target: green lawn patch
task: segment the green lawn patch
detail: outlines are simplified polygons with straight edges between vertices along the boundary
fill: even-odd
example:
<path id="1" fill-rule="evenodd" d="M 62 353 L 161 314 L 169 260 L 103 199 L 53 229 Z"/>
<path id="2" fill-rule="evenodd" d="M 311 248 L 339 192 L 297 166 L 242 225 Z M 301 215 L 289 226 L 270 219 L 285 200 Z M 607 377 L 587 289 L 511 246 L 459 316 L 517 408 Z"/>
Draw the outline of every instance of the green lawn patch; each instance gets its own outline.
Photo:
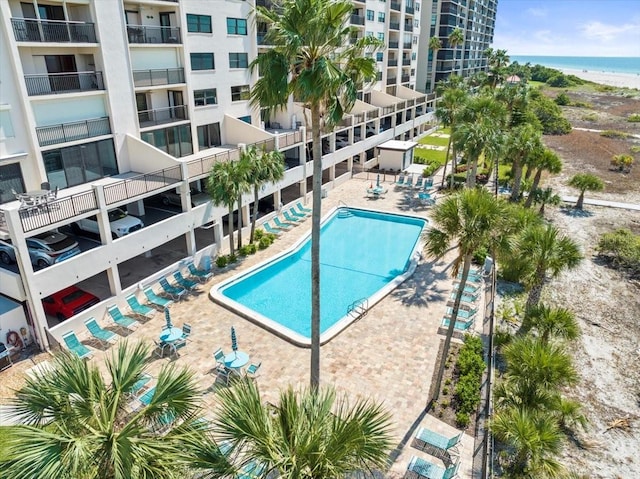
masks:
<path id="1" fill-rule="evenodd" d="M 440 166 L 444 164 L 446 156 L 446 151 L 425 149 L 421 148 L 414 148 L 414 162 L 419 164 L 423 164 L 438 163 Z"/>
<path id="2" fill-rule="evenodd" d="M 429 135 L 422 138 L 417 142 L 420 144 L 440 146 L 446 148 L 449 141 L 449 137 L 443 137 L 437 136 Z"/>

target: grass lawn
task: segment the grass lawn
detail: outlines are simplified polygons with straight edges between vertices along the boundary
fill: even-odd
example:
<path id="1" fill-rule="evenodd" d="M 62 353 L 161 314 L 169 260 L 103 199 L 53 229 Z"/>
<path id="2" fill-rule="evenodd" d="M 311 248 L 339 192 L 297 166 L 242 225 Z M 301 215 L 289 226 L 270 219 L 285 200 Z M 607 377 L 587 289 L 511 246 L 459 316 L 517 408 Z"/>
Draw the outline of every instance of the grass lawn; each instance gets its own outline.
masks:
<path id="1" fill-rule="evenodd" d="M 414 157 L 422 161 L 415 161 L 418 163 L 436 163 L 436 162 L 440 165 L 444 165 L 446 155 L 446 151 L 424 149 L 420 148 L 414 148 Z"/>

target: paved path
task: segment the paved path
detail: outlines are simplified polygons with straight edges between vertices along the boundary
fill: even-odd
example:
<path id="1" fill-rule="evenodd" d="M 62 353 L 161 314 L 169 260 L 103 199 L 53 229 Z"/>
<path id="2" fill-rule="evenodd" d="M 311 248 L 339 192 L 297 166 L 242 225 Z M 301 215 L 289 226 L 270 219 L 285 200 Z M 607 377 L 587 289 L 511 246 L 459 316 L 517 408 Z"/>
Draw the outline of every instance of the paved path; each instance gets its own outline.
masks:
<path id="1" fill-rule="evenodd" d="M 584 205 L 589 205 L 609 207 L 616 208 L 640 211 L 640 204 L 626 203 L 603 200 L 594 199 L 590 199 L 584 198 Z M 576 203 L 578 198 L 574 196 L 563 196 L 561 201 L 572 203 Z"/>

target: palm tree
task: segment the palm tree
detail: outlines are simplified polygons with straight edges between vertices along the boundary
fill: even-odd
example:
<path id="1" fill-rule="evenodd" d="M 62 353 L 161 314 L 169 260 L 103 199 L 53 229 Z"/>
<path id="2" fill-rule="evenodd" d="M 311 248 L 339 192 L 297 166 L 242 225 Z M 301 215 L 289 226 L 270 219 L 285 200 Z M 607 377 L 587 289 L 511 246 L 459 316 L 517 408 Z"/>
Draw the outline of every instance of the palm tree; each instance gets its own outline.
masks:
<path id="1" fill-rule="evenodd" d="M 255 148 L 245 149 L 241 150 L 239 161 L 236 162 L 234 175 L 236 179 L 237 197 L 236 202 L 238 206 L 238 238 L 237 249 L 240 250 L 242 246 L 242 231 L 243 227 L 242 202 L 243 195 L 250 192 L 252 188 L 251 179 L 250 177 L 252 166 L 257 160 L 257 152 Z"/>
<path id="2" fill-rule="evenodd" d="M 543 343 L 548 343 L 550 337 L 559 338 L 570 340 L 576 339 L 579 335 L 579 328 L 574 315 L 570 310 L 563 308 L 553 308 L 540 304 L 526 312 L 522 326 L 522 332 L 525 333 L 533 329 L 537 331 Z"/>
<path id="3" fill-rule="evenodd" d="M 467 91 L 460 86 L 453 85 L 443 90 L 437 103 L 435 112 L 436 116 L 442 123 L 446 127 L 450 127 L 450 133 L 446 152 L 445 161 L 441 185 L 443 187 L 446 177 L 446 170 L 450 155 L 452 141 L 460 116 L 468 97 Z M 451 190 L 454 186 L 454 179 L 456 159 L 456 152 L 454 147 L 452 156 L 453 158 L 451 180 Z"/>
<path id="4" fill-rule="evenodd" d="M 3 465 L 3 476 L 27 479 L 56 479 L 60 478 L 107 479 L 176 478 L 176 472 L 190 466 L 190 451 L 183 446 L 186 442 L 205 440 L 200 404 L 200 394 L 193 373 L 168 365 L 163 366 L 157 377 L 155 392 L 148 403 L 133 411 L 129 409 L 131 399 L 128 393 L 145 374 L 150 349 L 141 344 L 131 347 L 125 342 L 115 349 L 106 361 L 106 368 L 100 368 L 92 362 L 86 362 L 69 353 L 63 352 L 56 357 L 53 369 L 27 379 L 26 385 L 17 392 L 13 404 L 16 416 L 21 418 L 23 425 L 12 428 L 8 442 L 8 464 Z"/>
<path id="5" fill-rule="evenodd" d="M 613 156 L 611 161 L 611 165 L 616 168 L 621 172 L 629 173 L 634 162 L 633 156 L 626 154 L 619 154 Z"/>
<path id="6" fill-rule="evenodd" d="M 431 78 L 429 80 L 429 85 L 426 90 L 429 91 L 433 89 L 435 81 L 436 68 L 437 62 L 437 55 L 439 50 L 442 49 L 442 42 L 439 37 L 434 36 L 429 39 L 429 49 L 432 50 Z"/>
<path id="7" fill-rule="evenodd" d="M 460 28 L 456 27 L 450 34 L 448 38 L 449 45 L 453 48 L 454 52 L 454 66 L 453 71 L 455 74 L 455 66 L 457 58 L 457 47 L 463 44 L 465 39 L 464 34 Z M 460 73 L 462 77 L 463 62 L 461 58 Z"/>
<path id="8" fill-rule="evenodd" d="M 212 427 L 219 444 L 226 444 L 226 455 L 239 471 L 257 467 L 261 470 L 260 477 L 270 477 L 274 474 L 285 479 L 345 477 L 358 472 L 368 472 L 386 467 L 392 444 L 391 427 L 391 415 L 378 404 L 369 399 L 359 399 L 350 403 L 345 396 L 338 396 L 332 388 L 314 388 L 298 391 L 289 388 L 280 392 L 279 402 L 275 404 L 263 402 L 256 384 L 250 380 L 241 380 L 232 388 L 219 391 L 218 410 Z M 199 467 L 206 469 L 208 453 L 204 450 L 199 452 Z M 219 465 L 213 452 L 214 464 L 209 469 L 216 470 Z M 206 477 L 219 477 L 214 474 Z"/>
<path id="9" fill-rule="evenodd" d="M 457 249 L 457 255 L 452 266 L 452 276 L 456 278 L 462 267 L 461 283 L 453 307 L 452 316 L 446 335 L 442 358 L 447 357 L 464 289 L 468 276 L 473 256 L 479 247 L 486 245 L 495 231 L 500 231 L 505 215 L 504 204 L 485 189 L 466 189 L 456 194 L 448 197 L 433 209 L 433 226 L 426 234 L 425 250 L 429 256 L 438 258 L 442 256 L 449 250 L 450 245 L 453 241 Z M 445 366 L 444 359 L 440 363 L 436 384 L 435 395 L 433 399 L 437 400 Z"/>
<path id="10" fill-rule="evenodd" d="M 217 205 L 225 204 L 228 208 L 228 227 L 230 255 L 235 254 L 234 243 L 234 227 L 233 216 L 235 203 L 238 201 L 238 215 L 240 231 L 239 236 L 241 241 L 241 230 L 242 226 L 241 217 L 241 199 L 243 192 L 247 189 L 246 173 L 247 153 L 243 151 L 241 155 L 241 160 L 237 161 L 223 161 L 214 163 L 214 164 L 207 180 L 207 191 L 210 196 L 213 203 Z"/>
<path id="11" fill-rule="evenodd" d="M 526 123 L 525 124 L 517 126 L 510 130 L 506 142 L 505 155 L 512 163 L 512 173 L 513 185 L 510 198 L 511 201 L 518 201 L 520 197 L 520 188 L 522 179 L 523 167 L 526 162 L 528 157 L 539 155 L 543 148 L 541 132 L 531 125 Z"/>
<path id="12" fill-rule="evenodd" d="M 506 50 L 500 49 L 495 50 L 492 48 L 487 48 L 484 52 L 484 54 L 487 58 L 487 63 L 489 70 L 490 87 L 494 89 L 506 79 L 507 70 L 506 69 L 510 61 L 509 57 Z"/>
<path id="13" fill-rule="evenodd" d="M 561 235 L 555 226 L 549 224 L 545 226 L 533 226 L 525 229 L 520 236 L 516 238 L 514 251 L 518 252 L 519 258 L 529 264 L 522 280 L 529 291 L 526 303 L 526 310 L 530 310 L 539 303 L 543 286 L 552 278 L 557 277 L 563 270 L 575 268 L 583 258 L 579 248 L 573 239 L 565 235 Z"/>
<path id="14" fill-rule="evenodd" d="M 258 213 L 259 193 L 259 188 L 268 183 L 274 183 L 281 180 L 284 176 L 285 167 L 284 162 L 284 155 L 277 151 L 267 152 L 263 150 L 260 155 L 256 150 L 252 155 L 253 160 L 249 167 L 249 182 L 253 185 L 254 191 L 254 202 L 251 231 L 250 236 L 250 243 L 253 243 Z"/>
<path id="15" fill-rule="evenodd" d="M 575 208 L 578 209 L 583 209 L 584 195 L 585 191 L 602 191 L 604 188 L 604 182 L 598 177 L 591 174 L 575 174 L 569 182 L 569 186 L 575 187 L 581 191 L 577 201 Z"/>
<path id="16" fill-rule="evenodd" d="M 322 174 L 322 156 L 321 127 L 332 129 L 355 104 L 358 91 L 365 83 L 375 81 L 377 74 L 375 58 L 365 56 L 365 50 L 371 52 L 382 45 L 381 41 L 367 35 L 351 44 L 351 29 L 349 21 L 354 5 L 348 0 L 286 0 L 276 9 L 257 6 L 255 10 L 256 20 L 269 25 L 265 40 L 272 47 L 251 62 L 251 70 L 258 68 L 262 76 L 258 79 L 251 92 L 251 105 L 265 109 L 268 116 L 277 109 L 285 108 L 291 96 L 310 110 L 313 148 L 313 187 L 311 249 L 311 298 L 311 386 L 319 386 L 320 361 L 320 229 Z"/>
<path id="17" fill-rule="evenodd" d="M 550 187 L 543 189 L 537 188 L 532 190 L 530 194 L 536 204 L 540 204 L 539 215 L 543 217 L 545 210 L 545 205 L 558 205 L 561 203 L 561 199 L 559 195 L 555 194 L 552 188 Z"/>
<path id="18" fill-rule="evenodd" d="M 528 172 L 535 168 L 536 170 L 530 192 L 533 192 L 537 190 L 540 182 L 543 170 L 553 174 L 559 174 L 562 170 L 562 161 L 556 153 L 546 147 L 541 150 L 538 150 L 537 154 L 531 155 L 531 168 L 528 168 Z M 534 199 L 534 195 L 529 194 L 525 203 L 525 207 L 530 207 Z"/>

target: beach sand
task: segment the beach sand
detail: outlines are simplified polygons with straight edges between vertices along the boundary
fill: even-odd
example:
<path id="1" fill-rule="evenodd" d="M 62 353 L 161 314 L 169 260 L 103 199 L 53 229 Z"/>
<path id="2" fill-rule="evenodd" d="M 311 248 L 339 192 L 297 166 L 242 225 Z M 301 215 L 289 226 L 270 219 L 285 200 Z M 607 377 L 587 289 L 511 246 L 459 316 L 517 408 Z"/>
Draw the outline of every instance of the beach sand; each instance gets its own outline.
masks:
<path id="1" fill-rule="evenodd" d="M 562 73 L 574 75 L 585 80 L 601 84 L 617 87 L 624 87 L 640 89 L 640 74 L 603 72 L 578 70 L 576 69 L 561 69 Z"/>

